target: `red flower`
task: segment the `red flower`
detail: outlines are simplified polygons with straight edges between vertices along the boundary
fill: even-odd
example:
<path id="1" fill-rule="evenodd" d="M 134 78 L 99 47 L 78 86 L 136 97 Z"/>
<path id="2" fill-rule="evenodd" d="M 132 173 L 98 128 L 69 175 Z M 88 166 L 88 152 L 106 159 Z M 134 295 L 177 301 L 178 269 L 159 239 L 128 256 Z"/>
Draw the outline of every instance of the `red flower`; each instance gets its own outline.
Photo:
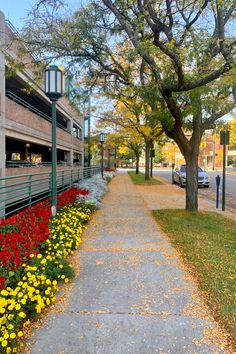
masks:
<path id="1" fill-rule="evenodd" d="M 29 207 L 23 210 L 5 220 L 3 219 L 0 220 L 0 268 L 5 267 L 11 270 L 19 268 L 23 262 L 30 258 L 30 254 L 38 254 L 39 250 L 40 244 L 46 241 L 49 237 L 49 222 L 51 214 L 51 203 L 49 199 L 37 204 L 31 207 Z M 82 190 L 75 188 L 71 188 L 57 196 L 58 203 L 58 207 L 60 207 L 74 203 L 78 195 L 87 195 L 89 190 Z M 18 226 L 5 234 L 1 234 L 1 228 L 6 225 L 13 226 Z M 2 276 L 0 278 L 0 289 L 4 287 L 6 278 Z"/>
<path id="2" fill-rule="evenodd" d="M 4 276 L 1 276 L 0 279 L 0 289 L 3 289 L 5 285 L 5 280 L 6 280 Z"/>

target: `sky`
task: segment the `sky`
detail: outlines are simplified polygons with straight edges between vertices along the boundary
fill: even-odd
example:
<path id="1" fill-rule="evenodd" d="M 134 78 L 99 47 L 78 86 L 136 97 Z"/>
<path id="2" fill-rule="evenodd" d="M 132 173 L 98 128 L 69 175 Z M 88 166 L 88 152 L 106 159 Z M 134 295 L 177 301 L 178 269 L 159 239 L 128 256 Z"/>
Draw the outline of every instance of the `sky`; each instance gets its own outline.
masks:
<path id="1" fill-rule="evenodd" d="M 28 12 L 37 1 L 38 0 L 0 0 L 0 10 L 5 14 L 5 18 L 11 22 L 15 28 L 19 30 L 23 27 L 24 23 L 24 20 L 27 19 L 27 14 Z M 82 5 L 86 3 L 86 0 L 65 0 L 64 2 L 71 10 L 75 10 L 82 6 Z M 230 114 L 225 116 L 226 119 L 231 119 L 232 117 Z M 236 110 L 234 110 L 234 115 L 236 112 Z"/>
<path id="2" fill-rule="evenodd" d="M 5 18 L 11 22 L 16 29 L 20 29 L 24 26 L 24 21 L 27 17 L 27 13 L 37 1 L 38 0 L 0 0 L 0 10 L 5 14 Z M 78 9 L 82 4 L 86 2 L 86 0 L 65 0 L 65 2 L 69 7 L 71 9 Z"/>
<path id="3" fill-rule="evenodd" d="M 5 14 L 5 18 L 11 22 L 17 29 L 19 29 L 23 26 L 24 22 L 24 19 L 27 18 L 27 11 L 29 11 L 35 2 L 34 0 L 0 0 L 0 10 Z"/>

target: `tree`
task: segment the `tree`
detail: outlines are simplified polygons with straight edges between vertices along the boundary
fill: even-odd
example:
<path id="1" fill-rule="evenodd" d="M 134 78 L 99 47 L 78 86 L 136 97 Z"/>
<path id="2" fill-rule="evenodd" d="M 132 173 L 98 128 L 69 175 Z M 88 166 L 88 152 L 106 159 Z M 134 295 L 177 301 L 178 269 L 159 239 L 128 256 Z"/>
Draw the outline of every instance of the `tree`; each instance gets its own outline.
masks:
<path id="1" fill-rule="evenodd" d="M 119 1 L 103 0 L 104 4 L 114 15 L 122 29 L 126 34 L 139 55 L 147 64 L 151 70 L 156 88 L 160 93 L 171 115 L 170 119 L 163 122 L 163 127 L 167 136 L 175 140 L 185 158 L 187 166 L 187 180 L 186 209 L 191 210 L 197 210 L 197 173 L 199 146 L 203 132 L 233 107 L 229 101 L 229 96 L 234 94 L 232 85 L 227 86 L 224 81 L 224 76 L 236 65 L 232 55 L 235 48 L 235 39 L 227 30 L 227 26 L 233 18 L 235 11 L 235 1 L 174 1 L 168 0 L 164 3 L 160 1 Z M 185 136 L 183 128 L 188 117 L 192 132 L 190 140 Z M 214 25 L 213 31 L 208 31 L 206 26 L 205 19 L 211 19 Z M 216 99 L 212 99 L 213 94 L 218 100 L 219 109 L 216 105 Z"/>
<path id="2" fill-rule="evenodd" d="M 231 75 L 235 74 L 235 38 L 230 30 L 235 13 L 235 1 L 229 0 L 174 1 L 170 0 L 162 1 L 105 0 L 101 1 L 90 1 L 87 7 L 74 13 L 70 18 L 61 19 L 56 17 L 54 7 L 50 17 L 45 7 L 41 13 L 38 8 L 26 36 L 29 45 L 43 57 L 42 47 L 47 48 L 46 52 L 49 56 L 65 57 L 70 65 L 90 59 L 90 71 L 94 82 L 99 78 L 99 84 L 105 86 L 107 82 L 112 83 L 114 88 L 118 84 L 128 88 L 134 84 L 130 79 L 133 65 L 139 65 L 142 91 L 139 97 L 151 107 L 152 117 L 160 122 L 167 136 L 176 142 L 185 158 L 187 167 L 186 210 L 197 210 L 198 205 L 197 196 L 197 170 L 200 141 L 204 130 L 212 127 L 216 120 L 232 109 L 236 91 Z M 121 56 L 126 58 L 127 65 L 122 65 Z M 193 133 L 189 139 L 185 134 L 186 130 Z M 208 26 L 209 21 L 213 26 Z"/>
<path id="3" fill-rule="evenodd" d="M 109 113 L 103 118 L 101 118 L 97 125 L 98 129 L 108 129 L 109 131 L 108 137 L 110 145 L 117 148 L 122 147 L 128 148 L 130 150 L 134 153 L 136 161 L 136 174 L 140 173 L 139 172 L 139 162 L 142 151 L 144 144 L 143 137 L 139 134 L 137 132 L 135 128 L 135 123 L 129 116 L 126 120 L 124 109 L 123 112 L 119 104 L 120 109 Z M 115 127 L 115 131 L 111 132 L 110 130 Z"/>
<path id="4" fill-rule="evenodd" d="M 230 146 L 236 147 L 236 117 L 234 118 L 229 122 L 230 134 Z"/>
<path id="5" fill-rule="evenodd" d="M 119 98 L 115 102 L 115 109 L 111 112 L 106 112 L 105 117 L 101 119 L 102 122 L 108 124 L 114 124 L 120 128 L 119 133 L 124 139 L 123 145 L 124 144 L 135 153 L 136 159 L 136 173 L 139 173 L 139 159 L 141 155 L 142 149 L 145 145 L 145 178 L 146 180 L 150 179 L 150 168 L 149 164 L 150 158 L 150 151 L 152 144 L 158 137 L 162 135 L 163 131 L 158 121 L 157 122 L 152 120 L 152 116 L 147 107 L 138 99 L 137 95 L 129 96 L 123 96 L 119 91 Z"/>

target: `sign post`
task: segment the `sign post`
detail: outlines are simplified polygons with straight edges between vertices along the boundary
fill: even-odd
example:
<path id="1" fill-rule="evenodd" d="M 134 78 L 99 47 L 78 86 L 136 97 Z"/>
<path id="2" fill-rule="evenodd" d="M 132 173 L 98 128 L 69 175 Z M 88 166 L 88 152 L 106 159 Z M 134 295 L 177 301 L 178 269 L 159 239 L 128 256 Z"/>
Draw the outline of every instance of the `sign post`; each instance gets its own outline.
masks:
<path id="1" fill-rule="evenodd" d="M 218 208 L 219 204 L 219 191 L 220 181 L 220 177 L 218 174 L 216 177 L 216 208 Z"/>
<path id="2" fill-rule="evenodd" d="M 223 145 L 223 164 L 222 181 L 222 211 L 225 211 L 225 194 L 226 176 L 226 145 L 229 145 L 229 131 L 221 131 L 220 134 L 220 144 Z"/>
<path id="3" fill-rule="evenodd" d="M 150 166 L 150 177 L 153 177 L 153 159 L 155 156 L 155 149 L 153 147 L 153 143 L 152 146 L 150 150 L 150 155 L 151 159 L 150 163 L 151 161 Z"/>
<path id="4" fill-rule="evenodd" d="M 172 163 L 171 168 L 172 166 L 172 184 L 174 184 L 174 173 L 175 163 Z"/>

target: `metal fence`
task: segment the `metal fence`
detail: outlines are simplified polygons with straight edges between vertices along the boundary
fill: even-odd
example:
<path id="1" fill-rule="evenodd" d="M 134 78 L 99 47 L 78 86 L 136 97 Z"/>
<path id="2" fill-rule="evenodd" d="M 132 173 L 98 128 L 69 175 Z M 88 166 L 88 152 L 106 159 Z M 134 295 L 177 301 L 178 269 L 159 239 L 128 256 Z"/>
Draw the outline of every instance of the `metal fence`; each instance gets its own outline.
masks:
<path id="1" fill-rule="evenodd" d="M 8 97 L 15 102 L 28 109 L 39 116 L 51 122 L 52 120 L 51 116 L 49 116 L 38 109 L 32 105 L 16 95 L 10 91 L 6 91 L 6 96 Z M 70 132 L 68 128 L 64 126 L 57 122 L 56 123 L 57 127 L 58 127 L 68 132 Z"/>
<path id="2" fill-rule="evenodd" d="M 51 172 L 45 170 L 45 172 L 17 175 L 0 178 L 0 217 L 6 217 L 15 213 L 15 212 L 51 196 Z M 83 168 L 84 167 L 73 168 L 57 171 L 57 193 L 60 193 L 71 187 L 75 183 L 83 179 L 89 178 L 96 174 L 100 173 L 100 167 L 94 166 Z"/>
<path id="3" fill-rule="evenodd" d="M 7 160 L 6 163 L 6 167 L 9 168 L 20 168 L 37 167 L 47 167 L 52 165 L 52 162 L 32 162 L 25 160 Z M 57 162 L 57 166 L 70 166 L 69 163 L 65 162 Z"/>

